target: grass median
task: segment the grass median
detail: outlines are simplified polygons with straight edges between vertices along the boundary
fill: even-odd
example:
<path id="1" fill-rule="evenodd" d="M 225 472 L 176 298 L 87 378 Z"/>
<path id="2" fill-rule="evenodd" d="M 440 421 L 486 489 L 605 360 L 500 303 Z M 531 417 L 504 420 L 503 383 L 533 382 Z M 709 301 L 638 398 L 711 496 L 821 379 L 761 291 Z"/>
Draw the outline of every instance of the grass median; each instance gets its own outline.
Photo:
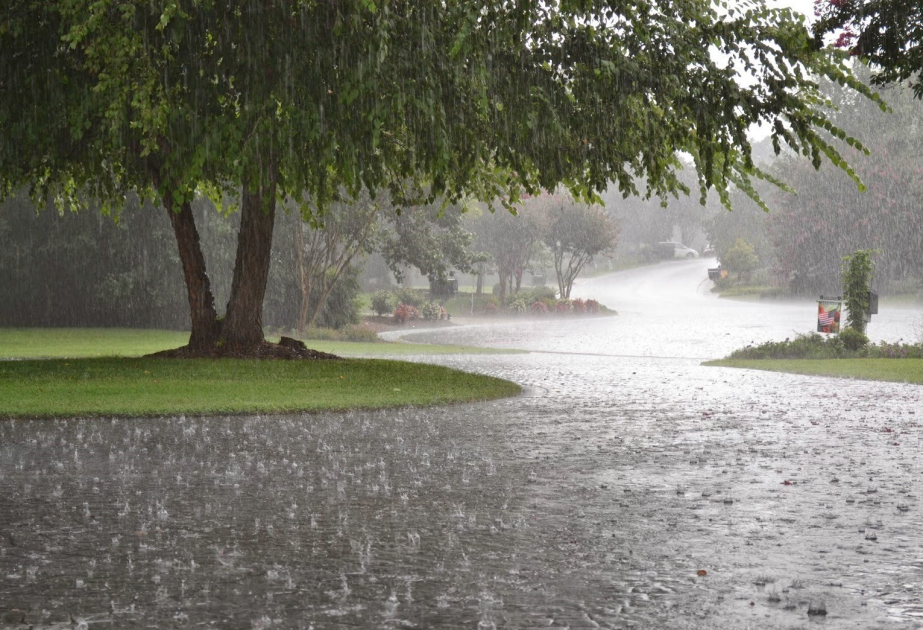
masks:
<path id="1" fill-rule="evenodd" d="M 189 334 L 170 331 L 111 329 L 0 329 L 0 363 L 0 418 L 102 416 L 144 416 L 314 412 L 420 406 L 478 401 L 518 395 L 522 389 L 509 381 L 428 364 L 355 358 L 327 361 L 290 361 L 223 359 L 157 359 L 138 356 L 184 344 Z M 340 355 L 442 354 L 479 351 L 473 348 L 396 343 L 306 342 L 311 348 Z"/>
<path id="2" fill-rule="evenodd" d="M 703 363 L 709 366 L 728 367 L 843 378 L 900 382 L 923 384 L 923 359 L 904 358 L 900 359 L 880 358 L 836 358 L 832 359 L 724 359 Z"/>

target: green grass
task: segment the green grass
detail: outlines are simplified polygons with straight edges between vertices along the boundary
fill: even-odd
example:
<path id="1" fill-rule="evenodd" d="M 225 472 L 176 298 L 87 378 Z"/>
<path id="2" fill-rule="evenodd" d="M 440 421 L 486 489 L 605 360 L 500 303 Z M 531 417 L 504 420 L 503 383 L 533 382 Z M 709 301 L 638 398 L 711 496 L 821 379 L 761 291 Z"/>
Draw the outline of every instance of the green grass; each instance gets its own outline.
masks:
<path id="1" fill-rule="evenodd" d="M 85 328 L 0 328 L 0 359 L 15 358 L 19 359 L 40 358 L 138 356 L 185 345 L 190 337 L 188 332 L 157 330 L 110 328 L 95 329 Z"/>
<path id="2" fill-rule="evenodd" d="M 820 360 L 802 359 L 785 360 L 767 359 L 750 360 L 742 359 L 725 359 L 703 363 L 709 366 L 730 367 L 833 377 L 923 384 L 923 359 L 879 359 L 858 358 L 854 359 L 824 359 Z"/>
<path id="3" fill-rule="evenodd" d="M 0 328 L 0 359 L 77 358 L 104 357 L 137 357 L 155 352 L 185 345 L 188 340 L 188 332 L 138 329 L 28 328 Z M 487 353 L 516 352 L 449 345 L 412 344 L 403 342 L 358 342 L 315 340 L 305 340 L 306 345 L 310 348 L 342 356 L 357 357 Z M 270 338 L 273 342 L 279 338 Z"/>
<path id="4" fill-rule="evenodd" d="M 269 413 L 383 408 L 413 405 L 421 406 L 482 400 L 515 395 L 521 391 L 518 385 L 504 380 L 423 364 L 354 358 L 335 361 L 287 361 L 146 359 L 139 356 L 184 345 L 189 333 L 154 330 L 114 329 L 0 329 L 0 358 L 13 360 L 0 361 L 0 417 L 147 416 L 151 415 Z M 470 347 L 380 342 L 308 341 L 308 347 L 342 356 L 388 356 L 492 352 Z"/>
<path id="5" fill-rule="evenodd" d="M 387 408 L 412 405 L 419 406 L 476 401 L 516 395 L 522 391 L 518 385 L 504 380 L 426 364 L 364 359 L 328 361 L 262 361 L 229 359 L 213 360 L 203 359 L 187 360 L 131 358 L 94 358 L 88 359 L 0 361 L 0 418 L 35 417 L 144 416 L 199 414 L 275 413 Z"/>

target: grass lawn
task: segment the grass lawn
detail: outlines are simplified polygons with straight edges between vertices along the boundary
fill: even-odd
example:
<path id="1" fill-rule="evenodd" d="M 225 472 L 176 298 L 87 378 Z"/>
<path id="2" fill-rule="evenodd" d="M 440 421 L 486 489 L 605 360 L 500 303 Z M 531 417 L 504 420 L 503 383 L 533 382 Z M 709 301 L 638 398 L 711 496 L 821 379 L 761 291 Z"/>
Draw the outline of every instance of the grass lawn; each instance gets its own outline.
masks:
<path id="1" fill-rule="evenodd" d="M 875 380 L 923 384 L 923 359 L 826 359 L 822 360 L 802 359 L 787 360 L 765 359 L 752 360 L 726 359 L 706 362 L 704 365 L 762 370 L 866 380 Z"/>
<path id="2" fill-rule="evenodd" d="M 195 359 L 95 358 L 9 361 L 0 362 L 0 418 L 98 416 L 136 416 L 190 414 L 273 413 L 365 409 L 466 402 L 518 395 L 520 386 L 504 380 L 426 364 L 364 359 L 325 361 L 263 361 L 228 359 Z"/>
<path id="3" fill-rule="evenodd" d="M 185 345 L 188 340 L 188 332 L 158 330 L 109 328 L 101 329 L 77 328 L 0 328 L 0 359 L 77 358 L 102 357 L 135 357 Z M 475 353 L 508 353 L 517 351 L 501 350 L 445 345 L 414 344 L 401 342 L 357 342 L 314 340 L 305 340 L 309 348 L 346 357 L 355 357 Z M 268 337 L 271 342 L 279 338 Z"/>
<path id="4" fill-rule="evenodd" d="M 311 411 L 331 411 L 429 405 L 476 401 L 516 395 L 522 391 L 518 385 L 504 380 L 431 365 L 374 359 L 347 359 L 331 361 L 288 361 L 147 359 L 139 355 L 184 345 L 189 333 L 152 330 L 106 329 L 0 329 L 0 359 L 0 375 L 0 418 L 99 416 L 136 416 L 188 414 L 277 413 Z M 483 350 L 453 346 L 432 346 L 420 344 L 307 341 L 309 347 L 343 356 L 478 352 Z"/>

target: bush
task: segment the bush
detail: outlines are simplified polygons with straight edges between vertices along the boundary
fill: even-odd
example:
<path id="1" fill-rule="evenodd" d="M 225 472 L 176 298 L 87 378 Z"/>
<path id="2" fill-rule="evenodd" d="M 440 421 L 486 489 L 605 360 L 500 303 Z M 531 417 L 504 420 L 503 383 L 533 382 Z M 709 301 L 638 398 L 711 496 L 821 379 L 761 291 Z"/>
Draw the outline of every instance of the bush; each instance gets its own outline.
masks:
<path id="1" fill-rule="evenodd" d="M 821 359 L 844 358 L 923 358 L 923 344 L 910 344 L 882 342 L 878 344 L 870 344 L 866 335 L 845 327 L 840 334 L 825 339 L 822 335 L 815 333 L 799 335 L 793 340 L 787 339 L 781 342 L 768 342 L 755 346 L 749 346 L 735 351 L 727 358 L 736 359 Z"/>
<path id="2" fill-rule="evenodd" d="M 759 263 L 759 259 L 755 252 L 755 247 L 743 239 L 738 238 L 735 243 L 722 257 L 721 261 L 723 266 L 731 273 L 736 273 L 739 281 L 743 278 L 748 280 L 752 271 L 755 270 Z"/>
<path id="3" fill-rule="evenodd" d="M 509 308 L 510 312 L 516 314 L 524 314 L 527 310 L 526 302 L 522 299 L 518 299 L 510 303 Z"/>
<path id="4" fill-rule="evenodd" d="M 372 309 L 377 315 L 382 316 L 393 312 L 398 305 L 397 297 L 391 291 L 381 290 L 374 293 L 371 301 Z"/>
<path id="5" fill-rule="evenodd" d="M 517 299 L 522 299 L 527 305 L 537 301 L 548 299 L 555 300 L 557 295 L 556 290 L 548 286 L 537 286 L 539 287 L 523 288 L 513 296 Z"/>
<path id="6" fill-rule="evenodd" d="M 572 300 L 572 309 L 574 313 L 586 313 L 587 311 L 586 302 L 580 298 Z"/>
<path id="7" fill-rule="evenodd" d="M 861 332 L 851 327 L 847 327 L 842 330 L 838 336 L 845 348 L 851 352 L 855 352 L 863 348 L 869 344 L 869 340 L 867 336 Z"/>
<path id="8" fill-rule="evenodd" d="M 405 286 L 396 292 L 396 296 L 398 303 L 412 306 L 418 309 L 428 302 L 428 291 L 424 289 L 416 290 Z"/>
<path id="9" fill-rule="evenodd" d="M 303 339 L 312 340 L 335 341 L 374 342 L 379 341 L 377 333 L 371 329 L 361 325 L 348 325 L 339 330 L 328 328 L 309 327 L 299 336 Z"/>
<path id="10" fill-rule="evenodd" d="M 585 303 L 586 311 L 589 313 L 596 313 L 600 312 L 600 304 L 597 300 L 589 299 Z"/>
<path id="11" fill-rule="evenodd" d="M 483 312 L 488 315 L 493 315 L 497 313 L 499 309 L 498 305 L 496 301 L 486 301 L 483 306 Z"/>
<path id="12" fill-rule="evenodd" d="M 329 328 L 340 329 L 348 325 L 357 324 L 360 320 L 359 294 L 360 290 L 358 267 L 350 266 L 345 269 L 338 281 L 334 283 L 324 302 L 315 322 L 316 326 Z M 312 309 L 319 297 L 319 291 L 313 289 L 310 297 Z"/>
<path id="13" fill-rule="evenodd" d="M 548 313 L 548 308 L 544 302 L 540 301 L 534 301 L 529 307 L 530 312 L 537 315 L 544 315 Z"/>
<path id="14" fill-rule="evenodd" d="M 376 342 L 380 340 L 376 331 L 370 328 L 360 325 L 351 325 L 344 328 L 342 332 L 347 341 L 358 342 Z"/>
<path id="15" fill-rule="evenodd" d="M 401 303 L 395 310 L 392 316 L 395 322 L 402 325 L 409 321 L 416 320 L 419 316 L 418 310 L 412 305 Z"/>
<path id="16" fill-rule="evenodd" d="M 866 349 L 867 356 L 871 358 L 912 358 L 919 359 L 923 358 L 923 343 L 909 344 L 882 342 L 878 344 L 870 344 Z"/>
<path id="17" fill-rule="evenodd" d="M 425 321 L 435 321 L 447 318 L 447 312 L 442 306 L 434 302 L 428 302 L 421 307 L 420 313 Z"/>

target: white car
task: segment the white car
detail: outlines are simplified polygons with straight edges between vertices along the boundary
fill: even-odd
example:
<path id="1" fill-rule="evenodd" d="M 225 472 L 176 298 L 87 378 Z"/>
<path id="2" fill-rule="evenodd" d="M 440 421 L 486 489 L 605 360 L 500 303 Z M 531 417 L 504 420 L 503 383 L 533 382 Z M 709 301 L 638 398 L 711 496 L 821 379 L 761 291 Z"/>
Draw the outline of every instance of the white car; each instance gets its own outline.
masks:
<path id="1" fill-rule="evenodd" d="M 686 258 L 690 259 L 699 257 L 699 253 L 695 250 L 677 242 L 662 242 L 657 244 L 664 258 Z"/>

